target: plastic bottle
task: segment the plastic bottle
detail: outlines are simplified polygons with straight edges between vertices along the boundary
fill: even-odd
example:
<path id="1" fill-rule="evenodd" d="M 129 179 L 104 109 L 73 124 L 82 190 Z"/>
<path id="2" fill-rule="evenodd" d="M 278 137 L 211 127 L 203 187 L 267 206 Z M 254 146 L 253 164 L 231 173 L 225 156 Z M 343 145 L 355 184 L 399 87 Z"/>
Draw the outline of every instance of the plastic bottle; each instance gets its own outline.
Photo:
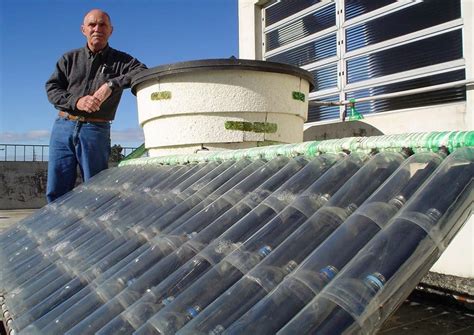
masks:
<path id="1" fill-rule="evenodd" d="M 407 159 L 385 184 L 378 189 L 373 195 L 330 236 L 317 248 L 310 255 L 304 262 L 273 291 L 254 306 L 252 305 L 262 297 L 280 282 L 273 279 L 268 286 L 267 272 L 271 267 L 261 269 L 257 268 L 249 273 L 241 282 L 207 308 L 203 313 L 184 328 L 180 333 L 206 333 L 211 331 L 215 333 L 224 332 L 230 334 L 244 333 L 273 334 L 287 322 L 336 276 L 339 271 L 388 221 L 410 197 L 416 189 L 434 170 L 441 161 L 440 157 L 433 153 L 422 153 Z M 250 295 L 244 293 L 251 286 L 262 286 Z M 231 304 L 228 298 L 236 297 L 237 301 Z M 245 308 L 243 302 L 239 304 L 240 300 L 245 301 Z M 299 242 L 287 241 L 292 244 Z M 418 168 L 417 173 L 412 172 Z M 227 329 L 234 320 L 235 322 Z"/>
<path id="2" fill-rule="evenodd" d="M 150 265 L 158 261 L 184 242 L 189 237 L 185 236 L 180 236 L 172 242 L 173 248 L 162 248 L 161 238 L 152 242 L 158 247 L 146 250 L 136 258 L 134 263 L 121 268 L 117 273 L 103 278 L 102 282 L 95 282 L 96 287 L 94 292 L 84 297 L 73 305 L 61 316 L 56 317 L 53 325 L 48 326 L 48 332 L 62 332 L 75 324 L 84 314 L 89 313 L 105 302 L 106 302 L 141 275 Z M 232 165 L 219 176 L 220 184 L 224 183 L 225 187 L 221 186 L 218 190 L 214 189 L 219 185 L 214 177 L 211 183 L 215 185 L 213 189 L 204 187 L 192 196 L 195 200 L 180 204 L 167 214 L 173 215 L 165 215 L 157 222 L 163 226 L 165 222 L 169 222 L 185 213 L 186 209 L 190 209 L 196 206 L 201 201 L 210 199 L 209 193 L 213 190 L 216 195 L 220 192 L 224 192 L 246 177 L 257 169 L 262 166 L 263 162 L 259 161 L 251 162 L 243 160 Z M 140 259 L 139 264 L 135 261 Z M 182 242 L 176 243 L 179 239 Z M 206 192 L 201 190 L 205 188 Z M 90 306 L 89 310 L 86 306 Z"/>
<path id="3" fill-rule="evenodd" d="M 287 207 L 277 216 L 235 250 L 206 273 L 178 296 L 173 294 L 174 300 L 159 312 L 147 322 L 148 326 L 144 326 L 138 332 L 147 332 L 150 326 L 160 333 L 171 333 L 175 332 L 191 319 L 195 313 L 200 311 L 257 264 L 262 258 L 258 257 L 263 249 L 271 251 L 281 243 L 285 238 L 306 221 L 311 214 L 325 204 L 328 198 L 356 172 L 360 166 L 354 163 L 357 159 L 353 160 L 349 159 L 344 161 L 330 169 L 310 187 L 311 191 L 305 194 L 311 194 L 311 197 L 305 196 L 305 207 L 298 207 L 301 202 L 297 200 Z M 212 254 L 206 254 L 207 260 L 216 256 Z M 212 287 L 212 290 L 204 289 L 205 286 Z M 314 197 L 314 193 L 323 195 Z"/>
<path id="4" fill-rule="evenodd" d="M 330 284 L 324 289 L 298 314 L 277 333 L 280 334 L 297 334 L 317 333 L 326 334 L 355 333 L 373 333 L 416 285 L 425 271 L 430 268 L 462 223 L 457 220 L 460 214 L 472 202 L 473 194 L 474 162 L 474 148 L 463 148 L 456 151 L 447 158 L 415 194 L 403 210 L 383 229 L 377 234 L 371 240 Z"/>
<path id="5" fill-rule="evenodd" d="M 192 240 L 161 262 L 157 264 L 135 282 L 143 291 L 159 283 L 163 279 L 196 254 L 215 237 L 224 232 L 235 222 L 239 221 L 243 225 L 256 217 L 252 215 L 247 216 L 247 220 L 238 221 L 255 208 L 255 213 L 259 213 L 258 208 L 268 208 L 263 204 L 269 200 L 265 199 L 270 193 L 272 198 L 291 199 L 288 194 L 295 194 L 305 188 L 308 180 L 316 179 L 342 156 L 332 155 L 323 155 L 313 160 L 297 173 L 298 169 L 294 169 L 306 161 L 299 157 L 291 161 L 295 164 L 288 164 L 260 187 L 254 193 L 243 199 L 230 210 L 209 225 Z M 101 330 L 100 333 L 111 333 L 126 332 L 125 329 L 135 329 L 128 322 L 138 326 L 154 313 L 149 302 L 151 298 L 153 300 L 157 298 L 149 291 L 139 301 L 129 308 L 123 317 L 118 317 Z M 204 260 L 194 260 L 203 265 Z M 195 264 L 191 264 L 191 269 L 183 272 L 191 271 Z M 129 304 L 121 302 L 125 307 Z M 174 284 L 169 280 L 170 285 Z"/>
<path id="6" fill-rule="evenodd" d="M 187 220 L 181 225 L 170 232 L 170 236 L 186 236 L 192 238 L 203 228 L 235 205 L 240 199 L 289 163 L 289 159 L 285 157 L 278 157 L 267 163 L 246 177 L 234 187 L 230 189 L 202 210 Z M 71 333 L 81 333 L 86 329 L 90 332 L 100 329 L 106 323 L 122 310 L 122 306 L 129 305 L 139 298 L 146 289 L 139 280 L 141 276 L 135 276 L 133 280 L 119 296 L 110 300 L 96 311 L 87 317 L 76 326 L 68 332 Z M 142 257 L 150 260 L 150 262 L 156 264 L 156 260 L 150 255 L 143 255 Z M 303 165 L 293 160 L 292 163 L 296 164 L 300 167 Z M 305 159 L 299 159 L 297 160 L 306 163 Z"/>

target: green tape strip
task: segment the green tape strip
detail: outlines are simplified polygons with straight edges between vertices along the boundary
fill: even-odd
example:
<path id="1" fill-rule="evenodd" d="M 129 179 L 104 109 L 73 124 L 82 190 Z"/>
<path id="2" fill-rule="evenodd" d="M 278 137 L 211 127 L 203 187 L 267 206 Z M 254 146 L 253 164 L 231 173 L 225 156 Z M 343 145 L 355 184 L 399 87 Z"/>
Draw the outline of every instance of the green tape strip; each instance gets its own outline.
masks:
<path id="1" fill-rule="evenodd" d="M 208 152 L 198 154 L 165 156 L 164 157 L 142 158 L 126 160 L 121 162 L 119 166 L 135 164 L 181 164 L 219 160 L 237 159 L 247 158 L 252 159 L 263 158 L 270 159 L 277 156 L 284 156 L 291 157 L 299 155 L 303 155 L 311 157 L 325 152 L 335 153 L 347 150 L 353 152 L 369 152 L 375 149 L 379 151 L 399 151 L 403 148 L 410 148 L 415 152 L 436 151 L 442 146 L 446 147 L 451 152 L 460 147 L 474 147 L 474 131 L 462 131 L 458 132 L 447 132 L 413 133 L 367 137 L 353 137 L 331 140 L 306 142 L 295 144 L 288 144 L 258 147 L 247 149 L 232 150 Z"/>
<path id="2" fill-rule="evenodd" d="M 156 100 L 160 100 L 171 99 L 172 95 L 170 91 L 163 91 L 159 92 L 155 92 L 151 93 L 151 100 L 156 101 Z"/>
<path id="3" fill-rule="evenodd" d="M 292 94 L 293 99 L 302 101 L 303 103 L 305 100 L 305 94 L 301 92 L 293 91 Z"/>
<path id="4" fill-rule="evenodd" d="M 260 122 L 254 122 L 234 121 L 225 121 L 225 129 L 230 130 L 234 130 L 251 132 L 260 133 L 274 133 L 278 130 L 278 126 L 274 123 Z"/>

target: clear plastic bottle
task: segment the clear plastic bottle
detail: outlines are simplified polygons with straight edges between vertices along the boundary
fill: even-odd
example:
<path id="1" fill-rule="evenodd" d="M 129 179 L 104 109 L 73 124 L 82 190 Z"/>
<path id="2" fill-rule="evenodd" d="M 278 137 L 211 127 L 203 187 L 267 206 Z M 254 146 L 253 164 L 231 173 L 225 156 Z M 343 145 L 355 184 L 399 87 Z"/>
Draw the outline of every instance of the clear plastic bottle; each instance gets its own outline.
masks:
<path id="1" fill-rule="evenodd" d="M 47 261 L 43 261 L 41 265 L 42 268 L 31 268 L 37 272 L 25 271 L 34 273 L 37 276 L 31 280 L 32 291 L 29 287 L 30 285 L 29 281 L 25 282 L 20 292 L 27 293 L 25 296 L 31 299 L 26 302 L 26 306 L 33 308 L 39 296 L 38 287 L 44 292 L 48 292 L 47 296 L 51 291 L 45 291 L 45 285 L 37 284 L 41 282 L 50 283 L 49 288 L 55 282 L 57 283 L 61 278 L 66 280 L 71 279 L 73 275 L 70 269 L 66 268 L 66 270 L 58 268 L 58 260 L 57 256 L 67 256 L 68 252 L 64 253 L 64 249 L 61 244 L 61 248 L 55 247 L 50 248 L 55 252 L 51 255 L 42 253 L 48 256 Z M 63 291 L 71 292 L 71 287 L 79 289 L 85 284 L 85 282 L 76 278 L 71 282 L 64 285 L 63 288 L 59 289 L 55 293 L 59 300 L 64 298 Z M 88 239 L 91 234 L 82 234 L 81 238 L 87 235 L 85 239 L 81 240 L 80 244 L 83 244 Z M 24 289 L 28 289 L 37 297 L 31 297 L 30 294 Z M 25 305 L 22 301 L 24 300 L 18 300 L 23 303 L 17 305 L 23 309 Z M 158 183 L 165 186 L 171 184 L 162 182 Z M 15 299 L 10 299 L 9 305 L 18 306 L 10 301 Z M 71 241 L 68 241 L 67 247 L 71 246 Z M 136 183 L 137 187 L 145 183 Z M 38 308 L 37 310 L 45 310 L 45 308 Z M 160 173 L 155 172 L 156 175 L 160 175 Z M 23 267 L 19 267 L 20 270 L 25 268 Z M 97 212 L 93 214 L 97 217 Z M 38 278 L 38 274 L 43 277 Z M 51 301 L 50 296 L 47 300 Z M 146 185 L 150 186 L 150 182 Z M 35 300 L 30 300 L 33 298 L 37 299 Z M 168 171 L 168 168 L 164 169 Z M 177 175 L 175 173 L 171 175 Z M 169 178 L 165 178 L 166 181 Z M 46 247 L 45 250 L 49 250 Z M 212 167 L 213 164 L 209 165 Z M 124 172 L 126 172 L 125 168 Z"/>
<path id="2" fill-rule="evenodd" d="M 83 253 L 80 246 L 85 244 L 89 240 L 91 236 L 98 235 L 101 239 L 104 235 L 100 234 L 96 231 L 90 231 L 86 226 L 86 230 L 82 230 L 80 230 L 84 227 L 77 227 L 81 229 L 75 229 L 73 236 L 68 235 L 62 238 L 67 241 L 67 245 L 62 244 L 58 242 L 60 244 L 48 247 L 43 245 L 38 248 L 41 250 L 43 255 L 47 257 L 51 262 L 55 262 L 59 258 L 67 258 L 69 265 L 70 265 L 75 255 Z M 92 253 L 97 253 L 97 247 L 85 253 L 86 255 Z M 95 218 L 100 214 L 94 213 L 93 217 L 86 218 L 90 221 Z M 83 257 L 78 257 L 79 262 L 83 261 Z M 25 269 L 21 265 L 18 270 Z M 99 247 L 102 244 L 98 243 Z M 49 265 L 47 262 L 46 264 L 48 267 Z M 74 251 L 73 255 L 70 254 Z M 84 234 L 85 231 L 88 234 Z M 109 233 L 105 231 L 105 234 Z M 87 248 L 87 244 L 85 247 Z"/>
<path id="3" fill-rule="evenodd" d="M 175 229 L 170 232 L 171 236 L 185 236 L 191 238 L 195 236 L 199 231 L 235 205 L 240 199 L 289 163 L 289 159 L 285 157 L 278 157 L 267 163 L 263 166 L 252 172 L 240 182 L 234 187 L 230 189 L 202 210 L 193 216 Z M 89 333 L 99 329 L 117 314 L 123 310 L 123 306 L 127 306 L 131 304 L 140 297 L 147 288 L 144 281 L 140 279 L 144 276 L 142 275 L 135 277 L 131 283 L 116 297 L 110 300 L 96 311 L 87 317 L 67 333 L 82 333 L 86 328 Z M 293 160 L 291 165 L 295 165 L 300 168 L 307 162 L 303 159 Z M 154 258 L 149 255 L 143 255 L 143 259 L 150 259 L 151 264 L 159 263 Z M 293 167 L 292 171 L 296 171 Z"/>
<path id="4" fill-rule="evenodd" d="M 327 199 L 359 169 L 361 163 L 360 158 L 350 157 L 350 159 L 344 160 L 330 169 L 322 176 L 303 194 L 305 201 L 305 207 L 299 207 L 299 198 L 286 208 L 240 246 L 199 278 L 186 290 L 181 292 L 174 292 L 172 302 L 166 306 L 147 322 L 154 328 L 161 333 L 172 333 L 177 331 L 194 316 L 257 264 L 264 258 L 259 256 L 263 250 L 271 251 L 276 247 L 298 227 L 302 225 L 311 215 L 327 202 Z M 217 260 L 214 254 L 206 254 L 206 250 L 199 255 L 205 255 L 207 259 Z M 147 326 L 138 331 L 145 332 Z M 212 290 L 207 289 L 212 286 Z M 177 297 L 176 293 L 180 293 Z"/>
<path id="5" fill-rule="evenodd" d="M 413 289 L 424 274 L 436 260 L 462 222 L 457 221 L 459 213 L 472 203 L 474 170 L 474 148 L 462 148 L 451 154 L 413 196 L 404 209 L 391 220 L 389 224 L 373 237 L 370 241 L 342 271 L 298 314 L 277 333 L 280 334 L 304 334 L 313 333 L 330 334 L 353 333 L 373 333 Z"/>
<path id="6" fill-rule="evenodd" d="M 288 164 L 254 192 L 243 199 L 230 210 L 209 225 L 201 232 L 196 235 L 192 240 L 182 247 L 176 253 L 169 256 L 164 260 L 157 264 L 141 277 L 137 281 L 137 286 L 141 287 L 142 291 L 153 286 L 160 282 L 160 278 L 164 279 L 169 274 L 175 270 L 199 251 L 214 238 L 228 229 L 233 223 L 238 221 L 251 211 L 254 207 L 264 207 L 261 203 L 271 193 L 274 197 L 278 194 L 295 194 L 307 186 L 307 179 L 316 179 L 328 168 L 335 162 L 338 156 L 334 155 L 325 155 L 315 159 L 298 172 L 303 164 L 307 163 L 303 158 L 296 158 L 291 161 L 292 164 Z M 152 295 L 145 294 L 145 296 L 138 301 L 124 317 L 119 317 L 102 329 L 100 333 L 116 333 L 130 327 L 127 320 L 130 318 L 130 322 L 136 325 L 140 323 L 142 318 L 146 321 L 147 317 L 154 313 L 152 309 L 143 310 L 143 306 L 149 306 L 148 300 L 157 298 Z M 134 313 L 136 309 L 142 310 L 140 312 Z M 285 180 L 287 180 L 282 186 L 278 188 Z M 292 174 L 296 174 L 293 177 L 289 178 Z M 253 219 L 254 216 L 247 216 Z M 124 306 L 128 306 L 122 302 Z"/>
<path id="7" fill-rule="evenodd" d="M 339 271 L 388 221 L 421 184 L 434 170 L 441 161 L 440 157 L 433 153 L 423 153 L 411 157 L 396 171 L 384 185 L 380 188 L 318 247 L 310 254 L 294 273 L 289 276 L 276 288 L 278 282 L 263 286 L 249 297 L 244 293 L 253 281 L 253 286 L 262 283 L 268 283 L 265 279 L 265 272 L 257 268 L 247 275 L 248 286 L 242 281 L 210 306 L 198 317 L 186 326 L 180 333 L 206 333 L 212 331 L 217 334 L 219 330 L 229 334 L 247 333 L 264 334 L 273 334 L 295 315 L 307 303 L 332 280 Z M 244 299 L 247 308 L 234 308 L 243 305 L 237 302 Z M 296 241 L 288 240 L 289 246 L 303 244 Z M 276 289 L 263 298 L 272 288 Z M 236 297 L 231 305 L 229 299 Z M 263 263 L 271 260 L 269 256 Z M 417 173 L 411 172 L 418 167 Z M 227 329 L 234 320 L 236 322 Z M 252 305 L 259 300 L 255 306 Z"/>
<path id="8" fill-rule="evenodd" d="M 139 271 L 144 271 L 148 268 L 148 264 L 152 264 L 164 256 L 155 257 L 150 250 L 146 249 L 139 256 L 143 261 L 140 265 L 135 263 L 132 270 L 130 266 L 120 269 L 119 272 L 123 275 L 115 274 L 105 281 L 95 283 L 96 285 L 100 284 L 96 290 L 102 298 L 106 301 L 112 297 L 122 289 L 120 288 L 127 287 L 122 283 L 127 283 L 127 285 L 142 273 Z M 212 183 L 214 188 L 207 187 L 206 185 L 200 189 L 199 194 L 195 199 L 206 199 L 205 195 L 219 187 L 213 194 L 217 195 L 220 192 L 224 192 L 232 187 L 241 180 L 246 177 L 257 169 L 262 166 L 263 162 L 259 161 L 251 163 L 247 161 L 232 165 L 232 169 L 228 169 L 222 174 L 229 174 L 221 177 L 219 175 L 221 182 L 225 184 L 221 186 L 215 182 L 216 178 L 213 178 Z M 94 307 L 98 300 L 93 294 L 90 298 L 90 305 Z M 128 279 L 117 280 L 114 278 L 121 278 L 125 273 Z M 280 158 L 276 161 L 286 162 L 288 158 Z M 84 297 L 81 302 L 86 306 L 87 297 Z M 66 313 L 69 314 L 63 318 L 68 320 L 70 313 Z M 71 325 L 71 321 L 63 324 Z M 187 236 L 183 236 L 184 240 L 188 238 Z M 60 322 L 55 322 L 55 325 L 60 324 Z M 207 192 L 202 191 L 204 188 Z M 57 321 L 58 317 L 54 320 Z"/>

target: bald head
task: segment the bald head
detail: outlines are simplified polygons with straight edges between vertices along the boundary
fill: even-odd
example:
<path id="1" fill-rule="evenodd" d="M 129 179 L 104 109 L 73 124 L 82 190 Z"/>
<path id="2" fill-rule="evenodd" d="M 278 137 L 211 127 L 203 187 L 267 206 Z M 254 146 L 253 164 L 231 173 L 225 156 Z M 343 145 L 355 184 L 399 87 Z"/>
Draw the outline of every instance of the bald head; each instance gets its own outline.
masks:
<path id="1" fill-rule="evenodd" d="M 108 13 L 99 9 L 91 9 L 84 17 L 84 23 L 88 15 L 103 15 L 108 19 L 110 26 L 111 24 L 111 19 Z"/>
<path id="2" fill-rule="evenodd" d="M 87 40 L 87 44 L 90 50 L 95 53 L 101 50 L 106 47 L 109 38 L 112 33 L 113 29 L 111 22 L 110 16 L 105 12 L 99 9 L 93 9 L 84 16 L 84 20 L 82 25 L 81 30 L 83 34 Z"/>

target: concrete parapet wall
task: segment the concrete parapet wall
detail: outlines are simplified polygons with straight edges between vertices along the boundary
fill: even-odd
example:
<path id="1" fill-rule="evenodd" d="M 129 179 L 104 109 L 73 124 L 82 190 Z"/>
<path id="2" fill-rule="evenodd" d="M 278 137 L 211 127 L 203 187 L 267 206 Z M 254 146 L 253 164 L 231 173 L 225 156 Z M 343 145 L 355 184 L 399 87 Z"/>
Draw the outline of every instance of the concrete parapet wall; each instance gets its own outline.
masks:
<path id="1" fill-rule="evenodd" d="M 28 161 L 24 162 L 12 161 L 0 161 L 0 210 L 25 209 L 35 209 L 43 207 L 47 203 L 46 198 L 47 172 L 48 162 L 34 162 Z M 77 175 L 76 186 L 80 184 L 82 179 L 78 168 Z M 109 162 L 109 167 L 113 167 L 117 166 L 118 162 Z"/>
<path id="2" fill-rule="evenodd" d="M 46 204 L 46 200 L 45 195 L 46 191 L 47 171 L 47 162 L 0 162 L 0 209 L 11 209 L 40 208 Z"/>

